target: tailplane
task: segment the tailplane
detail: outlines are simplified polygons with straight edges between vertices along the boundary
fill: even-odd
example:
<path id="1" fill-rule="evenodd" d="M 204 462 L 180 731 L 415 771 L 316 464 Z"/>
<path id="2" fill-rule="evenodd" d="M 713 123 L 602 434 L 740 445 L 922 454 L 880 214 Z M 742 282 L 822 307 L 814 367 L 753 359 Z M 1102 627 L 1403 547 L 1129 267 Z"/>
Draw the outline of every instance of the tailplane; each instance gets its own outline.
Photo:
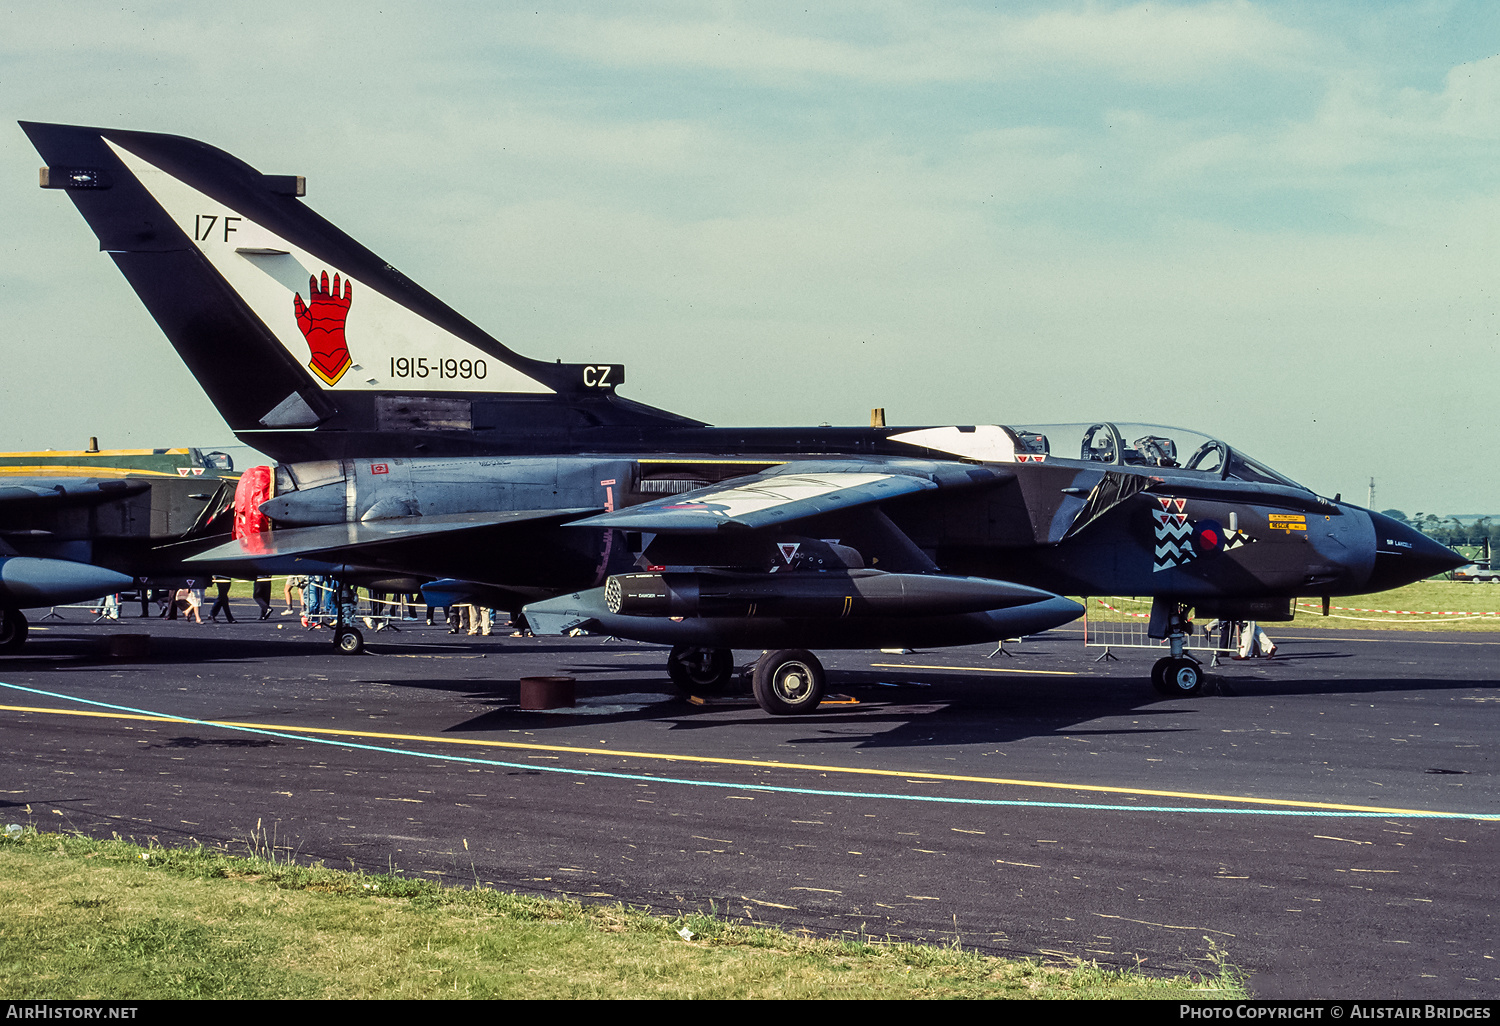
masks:
<path id="1" fill-rule="evenodd" d="M 161 134 L 21 122 L 43 159 L 42 187 L 65 190 L 239 439 L 280 460 L 381 455 L 477 454 L 508 451 L 514 441 L 534 450 L 553 436 L 562 445 L 602 428 L 697 427 L 697 422 L 627 400 L 614 393 L 625 377 L 622 365 L 548 363 L 519 355 L 481 330 L 303 204 L 303 178 L 263 174 L 232 155 L 191 139 Z"/>

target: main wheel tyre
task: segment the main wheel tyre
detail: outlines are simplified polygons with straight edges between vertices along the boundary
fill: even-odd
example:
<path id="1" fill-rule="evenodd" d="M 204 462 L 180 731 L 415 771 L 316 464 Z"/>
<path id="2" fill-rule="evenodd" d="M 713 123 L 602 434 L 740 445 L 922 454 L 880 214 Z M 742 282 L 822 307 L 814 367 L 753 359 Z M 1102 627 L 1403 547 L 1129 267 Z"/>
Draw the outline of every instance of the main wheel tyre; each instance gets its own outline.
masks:
<path id="1" fill-rule="evenodd" d="M 1203 688 L 1205 679 L 1200 665 L 1195 661 L 1186 657 L 1176 658 L 1169 658 L 1160 661 L 1157 665 L 1162 668 L 1157 689 L 1164 695 L 1179 697 L 1197 695 Z M 1158 682 L 1157 672 L 1153 669 L 1153 684 Z"/>
<path id="2" fill-rule="evenodd" d="M 803 650 L 777 650 L 764 653 L 756 663 L 753 676 L 753 688 L 756 700 L 763 710 L 774 715 L 795 715 L 813 712 L 822 700 L 826 682 L 826 675 L 819 661 L 810 652 Z"/>
<path id="3" fill-rule="evenodd" d="M 11 608 L 0 609 L 0 653 L 11 653 L 19 651 L 25 643 L 28 633 L 28 622 L 20 610 Z"/>
<path id="4" fill-rule="evenodd" d="M 721 692 L 732 678 L 734 671 L 733 655 L 731 649 L 698 647 L 678 645 L 671 650 L 667 665 L 669 676 L 681 691 L 688 695 L 700 693 L 715 694 Z"/>
<path id="5" fill-rule="evenodd" d="M 341 654 L 350 655 L 361 654 L 364 650 L 364 642 L 362 634 L 355 628 L 345 627 L 336 634 L 334 641 L 337 652 Z"/>

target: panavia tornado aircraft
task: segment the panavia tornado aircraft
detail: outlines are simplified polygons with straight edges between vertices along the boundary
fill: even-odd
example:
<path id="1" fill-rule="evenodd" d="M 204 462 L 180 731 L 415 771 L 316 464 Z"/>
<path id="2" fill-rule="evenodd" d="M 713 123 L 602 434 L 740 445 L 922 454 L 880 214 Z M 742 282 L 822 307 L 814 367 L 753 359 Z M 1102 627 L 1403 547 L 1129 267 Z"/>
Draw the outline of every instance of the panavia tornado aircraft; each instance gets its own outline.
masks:
<path id="1" fill-rule="evenodd" d="M 545 363 L 512 352 L 304 205 L 302 178 L 264 174 L 228 154 L 191 139 L 130 131 L 22 123 L 45 162 L 41 185 L 66 192 L 240 439 L 283 463 L 244 474 L 236 500 L 236 539 L 194 558 L 256 572 L 308 562 L 355 572 L 456 579 L 494 605 L 524 612 L 538 633 L 579 629 L 673 646 L 667 669 L 681 685 L 709 689 L 731 678 L 734 648 L 764 649 L 752 672 L 755 698 L 771 714 L 810 712 L 823 697 L 824 671 L 810 649 L 958 645 L 1051 629 L 1083 612 L 1066 594 L 1152 596 L 1152 636 L 1170 638 L 1172 654 L 1157 662 L 1152 680 L 1164 694 L 1196 693 L 1203 673 L 1182 647 L 1189 614 L 1266 619 L 1288 616 L 1292 598 L 1380 591 L 1463 564 L 1463 558 L 1400 523 L 1301 486 L 1223 442 L 1175 429 L 1097 423 L 1064 428 L 996 425 L 846 428 L 718 428 L 620 397 L 622 365 Z M 358 649 L 357 634 L 340 631 L 341 648 Z"/>

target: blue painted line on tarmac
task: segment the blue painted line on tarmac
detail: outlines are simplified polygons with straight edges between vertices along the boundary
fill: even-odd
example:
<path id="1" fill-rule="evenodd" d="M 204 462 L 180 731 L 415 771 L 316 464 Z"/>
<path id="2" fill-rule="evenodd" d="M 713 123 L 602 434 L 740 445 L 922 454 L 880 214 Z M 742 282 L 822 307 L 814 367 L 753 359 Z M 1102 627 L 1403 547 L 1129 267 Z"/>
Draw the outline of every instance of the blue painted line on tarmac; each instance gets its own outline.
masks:
<path id="1" fill-rule="evenodd" d="M 116 711 L 159 718 L 218 729 L 265 735 L 294 741 L 452 763 L 629 781 L 781 794 L 887 800 L 972 806 L 1040 808 L 1099 811 L 1247 815 L 1324 818 L 1349 818 L 1495 820 L 1496 816 L 1462 812 L 1411 812 L 1202 807 L 1060 802 L 1034 800 L 973 798 L 792 787 L 783 785 L 749 784 L 564 767 L 553 767 L 449 754 L 426 752 L 229 724 L 98 701 L 0 681 L 0 687 Z"/>

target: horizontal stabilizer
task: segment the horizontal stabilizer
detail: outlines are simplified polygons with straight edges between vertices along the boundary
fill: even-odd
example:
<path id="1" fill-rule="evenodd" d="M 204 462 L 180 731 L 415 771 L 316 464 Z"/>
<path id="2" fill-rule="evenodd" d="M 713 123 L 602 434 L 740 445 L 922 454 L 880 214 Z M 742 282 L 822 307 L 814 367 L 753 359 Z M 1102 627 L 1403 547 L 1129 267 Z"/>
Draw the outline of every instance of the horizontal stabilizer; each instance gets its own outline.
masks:
<path id="1" fill-rule="evenodd" d="M 361 556 L 374 555 L 376 550 L 396 544 L 463 532 L 543 520 L 560 520 L 593 512 L 586 509 L 502 511 L 419 517 L 274 530 L 246 536 L 187 558 L 186 563 L 247 563 L 259 565 L 297 557 L 312 557 L 321 562 L 363 563 Z"/>

